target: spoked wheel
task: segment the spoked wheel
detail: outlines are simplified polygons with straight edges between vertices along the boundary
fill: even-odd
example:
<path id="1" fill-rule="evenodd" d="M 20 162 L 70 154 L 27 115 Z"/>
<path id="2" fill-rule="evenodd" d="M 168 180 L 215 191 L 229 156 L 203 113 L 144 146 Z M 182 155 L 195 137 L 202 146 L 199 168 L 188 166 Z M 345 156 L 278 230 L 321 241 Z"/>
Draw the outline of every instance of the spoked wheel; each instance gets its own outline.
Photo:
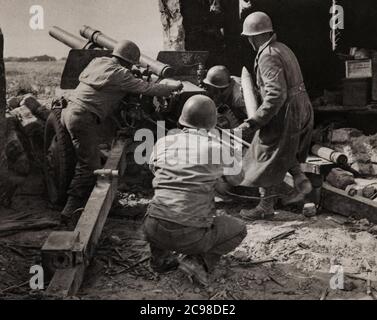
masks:
<path id="1" fill-rule="evenodd" d="M 74 174 L 76 159 L 72 143 L 68 131 L 61 125 L 61 109 L 53 109 L 50 114 L 46 122 L 44 140 L 44 168 L 45 180 L 50 202 L 55 205 L 64 205 L 67 199 L 67 191 Z"/>

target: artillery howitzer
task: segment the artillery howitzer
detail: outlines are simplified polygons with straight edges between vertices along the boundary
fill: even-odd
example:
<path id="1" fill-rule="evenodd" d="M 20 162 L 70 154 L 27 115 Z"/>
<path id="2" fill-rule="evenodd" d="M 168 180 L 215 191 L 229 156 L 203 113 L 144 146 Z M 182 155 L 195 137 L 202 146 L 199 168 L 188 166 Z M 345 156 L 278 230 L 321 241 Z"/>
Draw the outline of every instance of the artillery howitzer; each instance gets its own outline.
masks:
<path id="1" fill-rule="evenodd" d="M 145 126 L 145 121 L 165 120 L 168 128 L 174 127 L 179 116 L 184 102 L 192 95 L 205 92 L 199 85 L 203 69 L 208 56 L 208 52 L 187 52 L 161 51 L 156 60 L 142 54 L 140 60 L 140 66 L 134 67 L 133 71 L 135 75 L 148 81 L 159 82 L 174 79 L 183 81 L 184 89 L 178 94 L 169 98 L 155 98 L 130 95 L 125 97 L 120 106 L 118 112 L 115 116 L 119 127 L 137 130 Z M 74 170 L 75 160 L 69 137 L 60 124 L 60 109 L 55 109 L 47 122 L 45 134 L 46 174 L 49 197 L 52 203 L 62 205 L 66 199 L 66 191 L 72 178 Z M 108 37 L 102 33 L 84 25 L 80 31 L 82 38 L 71 34 L 58 27 L 53 27 L 50 31 L 50 35 L 71 48 L 64 69 L 61 80 L 61 89 L 68 90 L 75 89 L 79 83 L 79 75 L 92 60 L 97 57 L 110 56 L 117 41 Z"/>
<path id="2" fill-rule="evenodd" d="M 47 275 L 53 276 L 47 291 L 48 294 L 63 296 L 75 294 L 82 283 L 85 269 L 89 264 L 116 194 L 118 182 L 118 176 L 122 176 L 125 170 L 127 149 L 133 142 L 133 135 L 136 130 L 143 128 L 152 123 L 155 129 L 156 120 L 166 120 L 166 127 L 171 128 L 175 127 L 182 108 L 187 99 L 195 94 L 204 93 L 203 89 L 199 86 L 209 52 L 183 52 L 161 51 L 156 60 L 142 54 L 140 61 L 140 66 L 133 70 L 135 76 L 154 82 L 166 81 L 170 79 L 181 80 L 185 86 L 182 91 L 168 98 L 158 98 L 130 95 L 126 96 L 120 105 L 115 116 L 117 120 L 118 134 L 114 134 L 112 146 L 103 168 L 94 173 L 98 176 L 97 182 L 76 226 L 75 230 L 71 232 L 64 231 L 51 233 L 42 249 L 42 255 L 43 265 Z M 66 193 L 74 173 L 75 165 L 75 155 L 69 135 L 60 122 L 62 107 L 54 105 L 46 123 L 44 144 L 45 154 L 45 169 L 46 183 L 50 200 L 53 204 L 64 205 L 66 198 Z M 85 25 L 80 32 L 83 38 L 71 34 L 57 27 L 51 28 L 50 35 L 71 48 L 63 72 L 61 82 L 61 89 L 70 90 L 75 89 L 79 83 L 79 75 L 92 60 L 97 57 L 110 56 L 117 41 Z"/>

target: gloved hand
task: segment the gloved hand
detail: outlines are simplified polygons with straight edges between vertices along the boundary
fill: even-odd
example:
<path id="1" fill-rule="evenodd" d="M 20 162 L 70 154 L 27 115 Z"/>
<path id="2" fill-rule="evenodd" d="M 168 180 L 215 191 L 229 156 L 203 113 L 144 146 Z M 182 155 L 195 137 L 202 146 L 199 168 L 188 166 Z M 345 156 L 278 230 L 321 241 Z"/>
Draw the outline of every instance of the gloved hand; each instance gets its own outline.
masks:
<path id="1" fill-rule="evenodd" d="M 175 83 L 171 85 L 174 92 L 175 91 L 181 91 L 183 88 L 184 87 L 182 82 L 180 81 L 175 81 Z"/>
<path id="2" fill-rule="evenodd" d="M 175 80 L 171 79 L 163 79 L 158 83 L 167 86 L 171 92 L 179 91 L 183 89 L 183 83 L 180 81 Z"/>
<path id="3" fill-rule="evenodd" d="M 247 129 L 250 129 L 251 127 L 249 123 L 248 122 L 244 122 L 236 128 L 234 130 L 235 134 L 238 130 L 239 133 L 239 131 L 243 131 Z"/>
<path id="4" fill-rule="evenodd" d="M 252 120 L 254 119 L 246 119 L 241 125 L 234 129 L 235 132 L 239 131 L 248 130 L 257 131 L 258 129 L 258 127 L 255 121 Z"/>

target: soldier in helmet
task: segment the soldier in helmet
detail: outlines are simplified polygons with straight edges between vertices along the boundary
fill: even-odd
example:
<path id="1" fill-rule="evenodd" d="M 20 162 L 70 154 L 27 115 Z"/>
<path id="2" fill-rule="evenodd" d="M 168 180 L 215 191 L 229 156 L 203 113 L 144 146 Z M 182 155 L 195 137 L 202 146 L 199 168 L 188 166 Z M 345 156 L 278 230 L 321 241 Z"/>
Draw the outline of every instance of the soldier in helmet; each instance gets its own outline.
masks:
<path id="1" fill-rule="evenodd" d="M 214 197 L 215 185 L 221 178 L 233 185 L 237 185 L 243 180 L 243 173 L 242 168 L 227 173 L 225 169 L 226 165 L 219 159 L 215 159 L 214 154 L 221 149 L 221 144 L 209 136 L 208 131 L 215 127 L 217 119 L 216 106 L 210 98 L 203 95 L 197 95 L 190 98 L 184 105 L 179 122 L 183 129 L 175 135 L 169 135 L 157 141 L 150 159 L 150 167 L 155 176 L 153 183 L 155 194 L 149 206 L 144 224 L 144 231 L 151 248 L 151 267 L 158 272 L 164 272 L 177 268 L 179 262 L 171 256 L 172 251 L 187 255 L 179 261 L 180 269 L 204 285 L 208 283 L 208 272 L 212 271 L 222 255 L 232 250 L 239 245 L 246 234 L 245 224 L 239 219 L 225 215 L 216 216 Z"/>
<path id="2" fill-rule="evenodd" d="M 213 99 L 217 107 L 218 113 L 218 125 L 224 129 L 232 129 L 237 127 L 242 124 L 247 117 L 242 91 L 241 82 L 239 77 L 231 76 L 229 70 L 224 66 L 219 65 L 211 68 L 208 72 L 206 77 L 203 81 L 204 84 L 209 96 Z"/>
<path id="3" fill-rule="evenodd" d="M 62 123 L 69 133 L 77 156 L 77 163 L 74 176 L 68 191 L 68 200 L 62 212 L 62 220 L 68 222 L 76 210 L 84 206 L 96 181 L 93 171 L 100 167 L 100 158 L 97 139 L 98 125 L 107 117 L 112 114 L 113 110 L 117 107 L 126 94 L 141 94 L 151 96 L 168 96 L 174 91 L 182 89 L 182 84 L 178 82 L 169 85 L 153 84 L 134 77 L 131 71 L 132 66 L 139 63 L 140 51 L 137 45 L 130 41 L 120 41 L 114 49 L 111 57 L 103 57 L 94 59 L 79 76 L 80 84 L 69 97 L 68 106 L 62 111 Z"/>
<path id="4" fill-rule="evenodd" d="M 282 183 L 287 172 L 292 174 L 297 193 L 291 200 L 300 199 L 312 189 L 311 183 L 300 169 L 300 163 L 305 162 L 310 148 L 313 125 L 313 112 L 310 100 L 306 91 L 303 78 L 299 64 L 293 52 L 283 43 L 278 42 L 273 30 L 272 22 L 268 15 L 262 12 L 251 13 L 245 20 L 242 35 L 246 37 L 257 54 L 255 62 L 255 68 L 257 84 L 262 98 L 262 102 L 255 114 L 241 125 L 240 129 L 248 128 L 257 131 L 251 146 L 244 159 L 246 180 L 242 184 L 259 186 L 262 199 L 257 207 L 243 216 L 248 219 L 266 218 L 274 215 L 274 196 L 277 186 Z"/>

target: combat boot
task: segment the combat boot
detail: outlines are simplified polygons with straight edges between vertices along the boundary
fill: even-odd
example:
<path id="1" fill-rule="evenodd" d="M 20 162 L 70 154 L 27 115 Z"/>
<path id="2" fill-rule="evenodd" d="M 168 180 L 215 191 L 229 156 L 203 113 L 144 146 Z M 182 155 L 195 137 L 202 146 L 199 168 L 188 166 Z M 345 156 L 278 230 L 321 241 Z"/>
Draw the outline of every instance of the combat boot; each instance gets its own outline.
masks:
<path id="1" fill-rule="evenodd" d="M 154 272 L 162 274 L 165 273 L 176 270 L 178 268 L 179 264 L 176 254 L 168 250 L 164 249 L 162 249 L 158 247 L 152 243 L 150 243 L 151 258 L 149 263 L 151 268 Z"/>
<path id="2" fill-rule="evenodd" d="M 296 166 L 289 170 L 289 171 L 293 178 L 294 184 L 295 189 L 300 193 L 304 194 L 305 195 L 309 194 L 312 190 L 312 185 L 310 181 L 307 177 L 302 171 L 300 167 L 301 166 Z"/>
<path id="3" fill-rule="evenodd" d="M 184 273 L 192 280 L 197 282 L 205 287 L 209 285 L 208 274 L 205 267 L 203 263 L 200 263 L 196 257 L 192 256 L 185 256 L 179 260 L 179 270 L 180 270 Z"/>
<path id="4" fill-rule="evenodd" d="M 313 190 L 312 185 L 310 181 L 302 171 L 300 167 L 301 166 L 296 166 L 289 170 L 289 172 L 292 176 L 294 184 L 294 189 L 292 192 L 282 199 L 282 205 L 284 206 L 304 201 L 306 195 L 310 193 Z"/>
<path id="5" fill-rule="evenodd" d="M 274 193 L 276 188 L 272 187 L 268 187 L 270 188 L 261 188 L 259 189 L 261 197 L 260 201 L 256 208 L 246 211 L 241 212 L 241 215 L 244 219 L 249 220 L 265 219 L 272 218 L 274 215 L 274 207 L 276 199 L 276 195 Z"/>
<path id="6" fill-rule="evenodd" d="M 150 266 L 154 272 L 161 274 L 167 273 L 173 271 L 177 269 L 179 265 L 178 259 L 174 256 L 169 256 L 162 260 L 160 259 L 156 259 L 152 257 L 150 261 Z"/>
<path id="7" fill-rule="evenodd" d="M 284 207 L 285 206 L 292 204 L 296 204 L 305 200 L 305 194 L 297 191 L 296 189 L 295 189 L 286 196 L 282 198 L 281 203 Z"/>

